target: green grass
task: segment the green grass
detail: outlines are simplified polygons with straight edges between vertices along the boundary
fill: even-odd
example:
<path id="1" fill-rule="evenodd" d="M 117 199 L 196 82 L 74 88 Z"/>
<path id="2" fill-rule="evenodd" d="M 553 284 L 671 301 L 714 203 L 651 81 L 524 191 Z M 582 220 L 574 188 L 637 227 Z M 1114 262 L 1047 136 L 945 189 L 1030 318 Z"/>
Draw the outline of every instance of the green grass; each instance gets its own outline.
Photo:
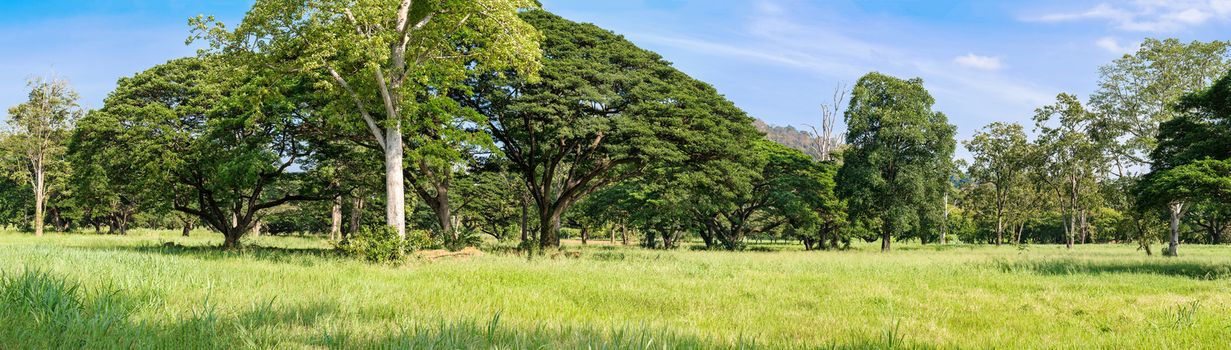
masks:
<path id="1" fill-rule="evenodd" d="M 1004 247 L 904 245 L 892 254 L 881 254 L 870 244 L 845 252 L 758 252 L 654 251 L 617 247 L 567 248 L 582 251 L 581 258 L 535 258 L 496 254 L 395 267 L 369 265 L 334 255 L 320 238 L 264 237 L 248 241 L 249 249 L 226 253 L 207 246 L 220 244 L 220 235 L 200 232 L 183 239 L 173 232 L 135 231 L 127 237 L 53 234 L 41 238 L 0 231 L 0 348 L 419 348 L 637 348 L 1231 348 L 1231 247 L 1182 246 L 1180 258 L 1147 257 L 1127 245 L 1082 245 L 1071 251 L 1055 246 Z"/>

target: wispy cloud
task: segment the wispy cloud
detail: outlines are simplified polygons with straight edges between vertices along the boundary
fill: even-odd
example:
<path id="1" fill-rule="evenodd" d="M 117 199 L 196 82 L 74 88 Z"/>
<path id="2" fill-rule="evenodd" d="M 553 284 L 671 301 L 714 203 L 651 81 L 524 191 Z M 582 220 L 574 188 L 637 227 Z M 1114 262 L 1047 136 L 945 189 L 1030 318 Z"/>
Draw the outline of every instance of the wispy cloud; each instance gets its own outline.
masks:
<path id="1" fill-rule="evenodd" d="M 1058 89 L 1042 86 L 1022 77 L 1011 75 L 1001 56 L 985 54 L 959 54 L 926 48 L 914 48 L 865 38 L 844 32 L 840 27 L 797 20 L 790 11 L 779 11 L 785 7 L 768 0 L 763 0 L 750 6 L 751 11 L 736 34 L 718 39 L 659 34 L 630 36 L 643 41 L 752 65 L 772 65 L 815 76 L 823 80 L 851 81 L 870 71 L 879 71 L 904 77 L 922 77 L 934 95 L 954 117 L 967 121 L 981 121 L 1000 113 L 1011 115 L 1026 113 L 1051 100 Z M 989 115 L 987 111 L 999 111 Z"/>
<path id="2" fill-rule="evenodd" d="M 1116 38 L 1110 37 L 1104 37 L 1099 39 L 1095 43 L 1096 46 L 1109 52 L 1115 54 L 1126 54 L 1137 50 L 1139 44 L 1121 44 Z"/>
<path id="3" fill-rule="evenodd" d="M 953 60 L 956 64 L 967 67 L 972 68 L 989 71 L 994 71 L 1002 69 L 1004 66 L 999 57 L 982 56 L 971 53 L 966 55 L 955 57 Z"/>
<path id="4" fill-rule="evenodd" d="M 1070 12 L 1061 12 L 1021 18 L 1025 21 L 1053 23 L 1095 20 L 1108 22 L 1118 29 L 1126 31 L 1143 32 L 1171 32 L 1202 25 L 1214 20 L 1226 21 L 1231 19 L 1231 0 L 1136 0 L 1136 1 L 1112 4 L 1102 3 L 1091 8 Z"/>

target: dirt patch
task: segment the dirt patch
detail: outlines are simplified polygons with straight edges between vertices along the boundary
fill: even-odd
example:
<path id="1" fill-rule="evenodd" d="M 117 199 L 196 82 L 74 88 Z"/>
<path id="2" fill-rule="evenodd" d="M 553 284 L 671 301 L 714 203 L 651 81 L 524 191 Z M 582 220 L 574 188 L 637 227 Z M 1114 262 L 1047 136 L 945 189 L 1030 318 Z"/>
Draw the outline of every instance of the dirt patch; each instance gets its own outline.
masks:
<path id="1" fill-rule="evenodd" d="M 457 251 L 450 251 L 442 249 L 420 251 L 416 254 L 426 259 L 434 261 L 437 260 L 444 259 L 465 258 L 484 255 L 482 251 L 473 247 L 467 247 Z"/>

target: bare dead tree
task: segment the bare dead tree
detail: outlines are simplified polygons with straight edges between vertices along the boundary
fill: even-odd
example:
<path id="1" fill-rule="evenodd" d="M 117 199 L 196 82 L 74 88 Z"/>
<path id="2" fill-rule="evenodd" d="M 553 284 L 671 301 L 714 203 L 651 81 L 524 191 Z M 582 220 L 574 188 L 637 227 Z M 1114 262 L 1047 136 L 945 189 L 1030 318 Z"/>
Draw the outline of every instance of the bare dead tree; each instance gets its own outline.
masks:
<path id="1" fill-rule="evenodd" d="M 830 103 L 823 103 L 821 106 L 821 117 L 820 130 L 818 131 L 817 127 L 809 125 L 814 135 L 813 147 L 820 156 L 820 161 L 829 161 L 833 160 L 832 153 L 842 144 L 842 135 L 835 133 L 835 128 L 836 120 L 840 118 L 846 103 L 846 99 L 849 88 L 844 84 L 840 83 L 835 88 Z"/>

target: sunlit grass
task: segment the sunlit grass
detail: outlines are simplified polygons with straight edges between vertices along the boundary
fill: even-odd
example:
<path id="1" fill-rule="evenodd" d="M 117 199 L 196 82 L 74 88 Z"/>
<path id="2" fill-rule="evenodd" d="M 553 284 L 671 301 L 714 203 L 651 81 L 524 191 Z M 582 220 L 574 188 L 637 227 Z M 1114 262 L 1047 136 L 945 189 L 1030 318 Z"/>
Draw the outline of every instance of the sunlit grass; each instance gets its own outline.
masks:
<path id="1" fill-rule="evenodd" d="M 1127 245 L 1080 246 L 1069 252 L 1061 246 L 1000 247 L 903 245 L 896 252 L 882 255 L 871 244 L 846 252 L 760 252 L 654 251 L 620 247 L 568 247 L 582 252 L 580 258 L 494 254 L 429 262 L 418 261 L 402 267 L 368 265 L 335 255 L 319 237 L 263 237 L 248 241 L 249 249 L 226 253 L 207 246 L 219 244 L 221 235 L 199 232 L 186 239 L 173 232 L 135 231 L 127 237 L 55 234 L 40 238 L 9 232 L 0 234 L 0 308 L 0 348 L 445 348 L 915 348 L 1227 348 L 1231 343 L 1231 247 L 1182 246 L 1180 258 L 1149 257 Z"/>

